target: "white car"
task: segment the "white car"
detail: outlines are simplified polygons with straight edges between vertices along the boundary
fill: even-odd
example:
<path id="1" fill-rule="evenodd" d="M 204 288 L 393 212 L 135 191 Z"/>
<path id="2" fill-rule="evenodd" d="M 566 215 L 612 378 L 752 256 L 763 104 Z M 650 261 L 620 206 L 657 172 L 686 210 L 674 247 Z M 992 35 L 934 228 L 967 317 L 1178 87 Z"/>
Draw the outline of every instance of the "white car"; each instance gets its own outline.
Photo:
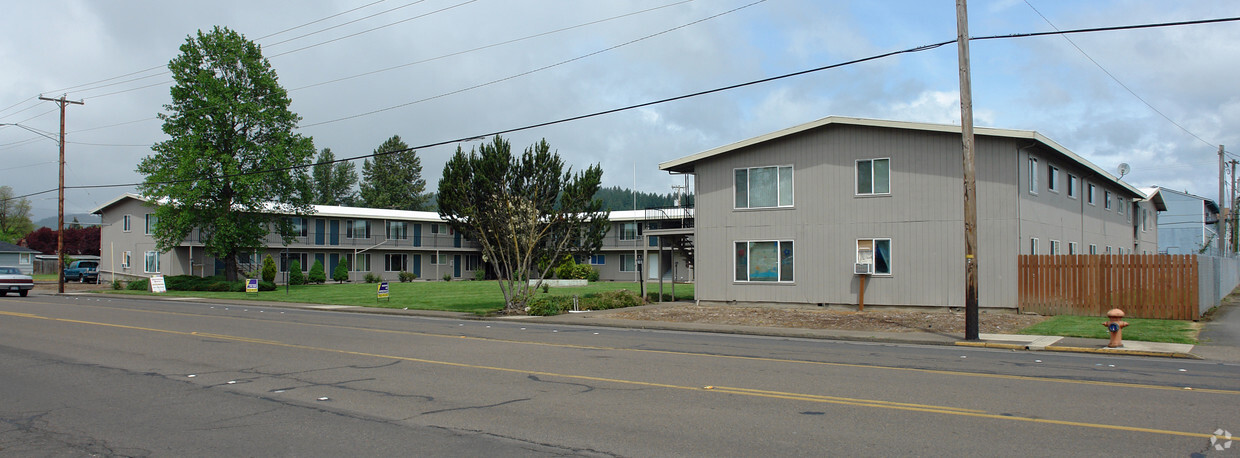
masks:
<path id="1" fill-rule="evenodd" d="M 0 267 L 0 296 L 4 296 L 11 292 L 15 292 L 23 297 L 27 296 L 30 290 L 34 288 L 33 279 L 30 275 L 22 274 L 18 268 L 14 267 Z"/>

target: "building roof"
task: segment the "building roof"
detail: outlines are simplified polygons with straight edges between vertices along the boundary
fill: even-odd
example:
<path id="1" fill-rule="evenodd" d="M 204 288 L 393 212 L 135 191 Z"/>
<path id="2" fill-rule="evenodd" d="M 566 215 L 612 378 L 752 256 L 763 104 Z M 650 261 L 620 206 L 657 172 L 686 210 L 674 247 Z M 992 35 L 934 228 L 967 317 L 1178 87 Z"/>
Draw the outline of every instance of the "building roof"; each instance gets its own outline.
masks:
<path id="1" fill-rule="evenodd" d="M 1208 210 L 1214 213 L 1219 213 L 1221 212 L 1218 204 L 1212 199 L 1192 194 L 1185 191 L 1178 191 L 1173 189 L 1156 186 L 1148 188 L 1142 188 L 1142 190 L 1150 189 L 1155 190 L 1160 195 L 1167 192 L 1192 199 L 1201 200 Z"/>
<path id="2" fill-rule="evenodd" d="M 832 124 L 914 130 L 950 133 L 961 133 L 961 126 L 955 125 L 871 119 L 851 117 L 831 116 L 817 120 L 766 134 L 659 164 L 661 170 L 683 173 L 693 172 L 695 163 L 699 161 L 765 142 Z M 1101 168 L 1039 133 L 1034 131 L 1005 129 L 982 127 L 975 127 L 974 135 L 1023 139 L 1035 141 L 1063 155 L 1136 196 L 1145 197 L 1145 194 Z"/>
<path id="3" fill-rule="evenodd" d="M 1166 203 L 1161 194 L 1161 188 L 1157 187 L 1144 187 L 1138 189 L 1146 196 L 1143 200 L 1150 201 L 1154 206 L 1157 211 L 1167 211 Z"/>
<path id="4" fill-rule="evenodd" d="M 0 252 L 7 253 L 40 253 L 39 251 L 13 244 L 5 242 L 0 242 Z"/>

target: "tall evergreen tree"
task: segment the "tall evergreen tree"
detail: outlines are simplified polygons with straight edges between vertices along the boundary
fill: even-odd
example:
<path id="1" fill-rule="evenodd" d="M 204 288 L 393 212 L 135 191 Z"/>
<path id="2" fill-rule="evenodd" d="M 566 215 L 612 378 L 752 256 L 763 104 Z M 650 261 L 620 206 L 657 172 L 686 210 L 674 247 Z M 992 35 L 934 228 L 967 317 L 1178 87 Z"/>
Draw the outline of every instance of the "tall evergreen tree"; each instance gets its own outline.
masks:
<path id="1" fill-rule="evenodd" d="M 373 152 L 377 155 L 364 161 L 360 191 L 361 199 L 366 207 L 405 210 L 425 210 L 430 196 L 426 191 L 426 183 L 422 176 L 422 167 L 418 156 L 397 134 L 379 145 Z"/>
<path id="2" fill-rule="evenodd" d="M 169 139 L 152 146 L 154 154 L 141 160 L 136 171 L 146 176 L 138 191 L 156 201 L 154 235 L 159 251 L 168 251 L 181 244 L 194 228 L 199 228 L 205 251 L 224 262 L 227 279 L 237 279 L 237 254 L 252 252 L 264 247 L 269 225 L 291 240 L 291 223 L 285 214 L 308 214 L 312 209 L 299 193 L 298 182 L 304 174 L 294 168 L 308 166 L 315 150 L 311 139 L 294 132 L 300 117 L 288 109 L 291 102 L 259 46 L 235 31 L 217 26 L 208 32 L 199 31 L 180 47 L 181 53 L 167 64 L 176 84 L 171 89 L 171 102 L 159 116 Z"/>
<path id="3" fill-rule="evenodd" d="M 349 206 L 354 205 L 357 196 L 354 190 L 354 186 L 359 179 L 353 163 L 347 162 L 331 163 L 336 160 L 330 148 L 323 148 L 315 160 L 315 164 L 312 168 L 313 194 L 313 203 L 324 205 L 342 205 Z"/>

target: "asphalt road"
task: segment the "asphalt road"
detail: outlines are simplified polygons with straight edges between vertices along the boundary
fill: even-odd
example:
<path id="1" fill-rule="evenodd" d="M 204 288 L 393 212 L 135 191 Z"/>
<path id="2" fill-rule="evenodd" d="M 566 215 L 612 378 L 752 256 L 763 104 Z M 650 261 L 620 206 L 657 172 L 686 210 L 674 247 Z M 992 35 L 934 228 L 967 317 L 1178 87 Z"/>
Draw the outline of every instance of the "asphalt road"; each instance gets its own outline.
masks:
<path id="1" fill-rule="evenodd" d="M 1049 353 L 543 325 L 520 321 L 477 321 L 166 301 L 35 296 L 0 299 L 0 456 L 153 455 L 235 456 L 448 455 L 777 456 L 870 455 L 1098 456 L 1240 455 L 1240 443 L 1218 452 L 1210 438 L 1219 429 L 1240 433 L 1240 365 L 1204 361 Z"/>

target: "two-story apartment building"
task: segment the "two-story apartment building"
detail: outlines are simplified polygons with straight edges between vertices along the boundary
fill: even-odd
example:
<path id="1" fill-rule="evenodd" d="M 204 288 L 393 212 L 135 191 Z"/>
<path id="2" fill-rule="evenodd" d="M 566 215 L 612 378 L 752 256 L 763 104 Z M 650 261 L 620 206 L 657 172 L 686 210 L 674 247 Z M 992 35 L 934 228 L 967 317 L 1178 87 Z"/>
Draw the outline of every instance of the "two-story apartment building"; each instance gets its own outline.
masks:
<path id="1" fill-rule="evenodd" d="M 409 211 L 318 205 L 310 216 L 290 216 L 296 234 L 288 245 L 278 234 L 268 234 L 264 250 L 241 256 L 239 262 L 245 270 L 256 270 L 263 257 L 270 255 L 277 260 L 279 273 L 287 272 L 295 259 L 306 272 L 316 260 L 322 263 L 329 277 L 339 263 L 348 262 L 351 280 L 360 281 L 368 272 L 387 280 L 396 280 L 401 271 L 411 272 L 422 279 L 438 280 L 449 274 L 453 279 L 473 278 L 475 270 L 484 269 L 480 246 L 456 232 L 435 212 Z M 92 211 L 102 217 L 100 269 L 104 280 L 148 277 L 155 274 L 209 276 L 223 273 L 224 265 L 204 251 L 199 230 L 195 230 L 178 246 L 168 252 L 160 252 L 151 233 L 156 221 L 152 202 L 141 196 L 126 193 Z M 593 265 L 600 273 L 600 280 L 636 281 L 636 257 L 647 242 L 640 234 L 641 227 L 667 224 L 667 218 L 647 217 L 645 211 L 614 213 L 612 226 L 599 253 L 579 260 Z M 684 264 L 683 257 L 674 258 L 669 249 L 664 268 L 655 267 L 658 273 L 669 275 L 675 266 Z M 693 278 L 690 270 L 678 274 L 677 278 Z"/>
<path id="2" fill-rule="evenodd" d="M 1220 208 L 1213 200 L 1181 191 L 1158 187 L 1142 189 L 1149 194 L 1157 195 L 1165 202 L 1166 210 L 1160 214 L 1157 220 L 1158 234 L 1158 251 L 1167 254 L 1205 254 L 1216 255 L 1218 251 L 1217 239 L 1220 232 Z"/>
<path id="3" fill-rule="evenodd" d="M 702 303 L 840 305 L 858 304 L 862 278 L 866 278 L 865 305 L 960 307 L 964 306 L 964 249 L 962 149 L 959 126 L 840 117 L 830 117 L 660 164 L 662 170 L 695 175 L 697 207 L 695 218 L 696 295 Z M 1016 309 L 1019 254 L 1156 253 L 1157 226 L 1142 223 L 1155 208 L 1140 191 L 1035 131 L 979 128 L 975 130 L 980 285 L 979 300 L 982 307 Z"/>

